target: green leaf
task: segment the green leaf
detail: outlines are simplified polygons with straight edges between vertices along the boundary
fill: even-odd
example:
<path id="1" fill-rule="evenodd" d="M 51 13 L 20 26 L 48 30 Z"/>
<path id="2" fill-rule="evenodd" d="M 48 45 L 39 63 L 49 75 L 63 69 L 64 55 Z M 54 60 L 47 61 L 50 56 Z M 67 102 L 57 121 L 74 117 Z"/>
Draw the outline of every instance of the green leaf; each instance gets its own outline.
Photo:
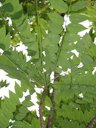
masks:
<path id="1" fill-rule="evenodd" d="M 57 10 L 58 12 L 63 13 L 67 12 L 68 10 L 68 5 L 62 0 L 54 1 L 56 0 L 49 0 L 53 8 Z"/>
<path id="2" fill-rule="evenodd" d="M 5 26 L 4 26 L 0 28 L 0 47 L 4 50 L 8 49 L 10 45 L 10 34 L 7 34 L 6 36 L 6 30 Z"/>
<path id="3" fill-rule="evenodd" d="M 76 24 L 81 22 L 87 19 L 88 17 L 87 16 L 80 13 L 81 14 L 77 13 L 73 13 L 70 15 L 70 19 L 73 24 Z"/>
<path id="4" fill-rule="evenodd" d="M 6 10 L 7 14 L 9 11 L 9 14 L 14 14 L 16 12 L 21 10 L 22 8 L 22 6 L 20 5 L 18 0 L 14 0 L 10 1 L 12 0 L 8 0 L 4 2 L 4 7 L 3 5 L 4 9 L 5 12 Z"/>
<path id="5" fill-rule="evenodd" d="M 3 5 L 3 9 L 7 11 L 5 12 L 12 12 L 13 11 L 13 7 L 11 3 L 7 3 Z"/>
<path id="6" fill-rule="evenodd" d="M 4 101 L 1 101 L 0 114 L 0 127 L 5 128 L 9 126 L 9 120 L 13 118 L 13 113 L 16 109 L 16 105 L 20 104 L 19 103 L 19 99 L 22 95 L 22 88 L 20 86 L 16 85 L 15 88 L 16 94 L 15 94 L 12 92 L 9 93 L 9 97 L 11 98 L 5 98 Z"/>
<path id="7" fill-rule="evenodd" d="M 49 31 L 51 31 L 57 34 L 60 34 L 61 33 L 63 29 L 62 24 L 63 26 L 63 18 L 57 13 L 56 12 L 48 14 L 49 19 L 50 17 L 49 26 Z"/>
<path id="8" fill-rule="evenodd" d="M 72 11 L 78 11 L 84 9 L 86 6 L 87 8 L 87 2 L 85 1 L 78 1 L 72 5 L 71 8 Z"/>
<path id="9" fill-rule="evenodd" d="M 9 84 L 5 81 L 1 81 L 0 84 L 0 88 L 5 86 L 6 88 Z"/>
<path id="10" fill-rule="evenodd" d="M 46 106 L 51 107 L 52 106 L 51 99 L 47 96 L 45 100 L 45 104 Z"/>
<path id="11" fill-rule="evenodd" d="M 33 127 L 37 128 L 40 128 L 40 123 L 38 119 L 34 118 L 32 122 L 32 127 L 35 128 Z"/>

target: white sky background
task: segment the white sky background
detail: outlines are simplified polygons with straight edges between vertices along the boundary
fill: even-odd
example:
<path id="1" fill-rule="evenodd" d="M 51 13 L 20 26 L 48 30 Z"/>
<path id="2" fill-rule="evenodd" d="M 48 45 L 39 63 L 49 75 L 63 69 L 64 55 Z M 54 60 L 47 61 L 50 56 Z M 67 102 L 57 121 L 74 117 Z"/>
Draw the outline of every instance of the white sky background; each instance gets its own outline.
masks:
<path id="1" fill-rule="evenodd" d="M 0 89 L 0 97 L 4 98 L 4 96 L 8 96 L 9 98 L 9 93 L 8 93 L 9 91 L 7 90 L 10 90 L 14 92 L 15 92 L 14 88 L 15 84 L 16 81 L 20 86 L 20 81 L 15 79 L 13 79 L 7 76 L 7 74 L 4 70 L 0 69 L 0 81 L 4 80 L 8 81 L 6 82 L 10 84 L 9 85 L 8 87 L 4 87 Z M 80 23 L 81 24 L 84 26 L 85 26 L 86 29 L 83 31 L 78 33 L 78 35 L 82 38 L 85 34 L 89 32 L 90 28 L 90 26 L 93 24 L 87 20 Z M 24 53 L 26 57 L 26 61 L 30 60 L 30 56 L 28 56 L 27 49 L 27 47 L 21 42 L 20 41 L 20 46 L 19 46 L 15 49 L 18 51 L 23 51 L 23 55 Z M 34 93 L 31 98 L 31 99 L 34 103 L 34 104 L 33 106 L 28 109 L 30 110 L 37 110 L 37 116 L 38 114 L 38 110 L 37 97 L 36 93 Z M 65 14 L 63 27 L 66 32 L 66 27 L 69 26 L 67 25 L 71 23 L 69 17 L 66 15 Z M 78 51 L 75 49 L 74 49 L 70 52 L 72 53 L 78 57 L 79 55 Z M 62 70 L 61 75 L 64 76 L 72 71 L 69 69 L 65 72 L 63 71 Z M 24 99 L 24 97 L 25 96 L 29 94 L 29 93 L 28 89 L 27 92 L 22 94 L 24 95 L 23 98 L 23 99 L 20 99 L 20 101 L 21 103 Z M 79 66 L 78 64 L 78 68 L 84 67 L 83 66 L 82 61 Z M 53 78 L 54 73 L 52 73 L 51 76 L 51 82 L 55 82 L 53 81 L 52 81 L 54 77 Z M 38 92 L 42 92 L 43 91 L 37 88 L 34 89 Z M 96 72 L 96 67 L 94 67 L 93 74 Z M 78 95 L 81 96 L 79 97 L 83 98 L 83 94 L 82 93 Z M 3 52 L 1 48 L 0 50 L 1 54 Z M 9 24 L 11 24 L 11 20 L 9 20 Z M 72 59 L 74 58 L 72 57 L 71 57 Z M 75 41 L 74 43 L 76 43 Z M 62 68 L 61 66 L 60 68 Z"/>

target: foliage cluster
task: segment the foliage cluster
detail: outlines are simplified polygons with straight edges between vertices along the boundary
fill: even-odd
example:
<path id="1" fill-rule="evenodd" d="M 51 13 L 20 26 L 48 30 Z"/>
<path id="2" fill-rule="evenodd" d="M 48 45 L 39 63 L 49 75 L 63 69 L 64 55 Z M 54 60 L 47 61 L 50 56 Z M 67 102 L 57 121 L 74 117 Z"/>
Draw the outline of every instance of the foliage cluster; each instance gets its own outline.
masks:
<path id="1" fill-rule="evenodd" d="M 96 121 L 96 76 L 95 72 L 96 62 L 96 1 L 94 0 L 1 0 L 0 11 L 0 49 L 3 51 L 0 55 L 0 68 L 6 71 L 10 77 L 15 78 L 21 81 L 21 88 L 16 83 L 15 89 L 16 93 L 10 92 L 10 97 L 3 100 L 0 100 L 0 128 L 65 128 L 91 128 L 95 127 Z M 42 94 L 38 94 L 39 113 L 40 117 L 37 116 L 35 112 L 29 110 L 26 108 L 32 105 L 30 101 L 32 95 L 34 91 L 34 85 L 40 88 L 44 88 Z M 21 52 L 17 52 L 16 49 L 20 44 L 21 41 L 27 47 L 28 55 L 31 59 L 26 62 L 26 56 Z M 88 20 L 93 23 L 90 25 L 89 32 L 86 32 L 84 36 L 80 37 L 79 32 L 87 29 L 80 23 L 86 20 Z M 26 96 L 25 101 L 20 104 L 19 99 L 28 88 L 30 92 L 30 95 Z M 2 81 L 0 84 L 0 88 L 8 85 L 7 83 Z M 50 83 L 50 75 L 54 73 L 54 78 Z M 45 106 L 51 107 L 48 111 Z M 70 18 L 70 23 L 66 22 Z M 15 121 L 10 121 L 10 119 Z M 44 117 L 46 118 L 44 121 Z"/>

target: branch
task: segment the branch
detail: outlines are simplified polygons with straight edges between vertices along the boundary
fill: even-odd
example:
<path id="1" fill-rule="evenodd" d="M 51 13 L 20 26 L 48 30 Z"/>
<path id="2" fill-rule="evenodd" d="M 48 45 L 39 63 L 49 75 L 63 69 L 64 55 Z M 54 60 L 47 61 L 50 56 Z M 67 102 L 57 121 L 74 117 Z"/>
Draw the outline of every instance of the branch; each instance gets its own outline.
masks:
<path id="1" fill-rule="evenodd" d="M 40 118 L 40 122 L 41 128 L 46 128 L 45 123 L 43 118 L 44 116 L 44 104 L 47 93 L 47 88 L 46 85 L 42 94 L 42 96 L 40 101 L 39 110 Z"/>
<path id="2" fill-rule="evenodd" d="M 86 128 L 94 128 L 94 127 L 96 124 L 96 116 L 94 116 L 88 124 Z"/>
<path id="3" fill-rule="evenodd" d="M 50 95 L 50 100 L 51 98 L 52 105 L 49 116 L 48 117 L 47 125 L 46 128 L 52 128 L 54 123 L 55 111 L 55 107 L 54 94 L 54 87 L 53 90 L 52 95 Z"/>

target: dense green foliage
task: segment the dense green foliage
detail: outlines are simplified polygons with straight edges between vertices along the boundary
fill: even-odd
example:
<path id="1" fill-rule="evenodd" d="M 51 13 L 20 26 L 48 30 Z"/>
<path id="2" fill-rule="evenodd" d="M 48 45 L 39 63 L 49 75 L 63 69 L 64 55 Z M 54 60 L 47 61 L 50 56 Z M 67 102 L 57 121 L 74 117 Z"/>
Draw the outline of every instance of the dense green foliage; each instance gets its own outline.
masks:
<path id="1" fill-rule="evenodd" d="M 21 88 L 16 83 L 15 88 L 16 93 L 11 92 L 9 93 L 10 97 L 0 100 L 0 128 L 9 128 L 10 126 L 13 128 L 91 128 L 95 127 L 96 121 L 95 117 L 96 113 L 96 75 L 95 71 L 96 63 L 96 4 L 95 0 L 1 0 L 2 5 L 0 7 L 0 48 L 3 52 L 0 55 L 0 68 L 6 71 L 10 77 L 15 78 L 21 81 Z M 30 103 L 31 96 L 35 92 L 34 87 L 36 84 L 38 88 L 43 88 L 43 92 L 40 94 L 37 93 L 38 98 L 39 110 L 40 117 L 37 116 L 35 112 L 29 110 L 26 108 L 34 104 Z M 28 61 L 26 61 L 26 56 L 21 52 L 17 52 L 16 49 L 20 44 L 21 41 L 27 47 L 28 55 L 32 58 Z M 86 21 L 84 20 L 88 20 L 92 23 L 88 32 L 82 37 L 77 33 L 86 29 L 80 22 Z M 28 88 L 31 95 L 27 95 L 24 102 L 20 103 L 19 99 Z M 6 81 L 1 81 L 0 88 L 7 86 Z M 50 75 L 55 72 L 54 82 L 50 81 Z M 68 26 L 65 20 L 69 17 L 70 21 Z M 45 106 L 49 106 L 50 110 L 46 110 Z M 10 122 L 10 119 L 16 122 Z M 45 121 L 42 117 L 46 117 Z M 51 93 L 50 90 L 54 90 Z"/>

